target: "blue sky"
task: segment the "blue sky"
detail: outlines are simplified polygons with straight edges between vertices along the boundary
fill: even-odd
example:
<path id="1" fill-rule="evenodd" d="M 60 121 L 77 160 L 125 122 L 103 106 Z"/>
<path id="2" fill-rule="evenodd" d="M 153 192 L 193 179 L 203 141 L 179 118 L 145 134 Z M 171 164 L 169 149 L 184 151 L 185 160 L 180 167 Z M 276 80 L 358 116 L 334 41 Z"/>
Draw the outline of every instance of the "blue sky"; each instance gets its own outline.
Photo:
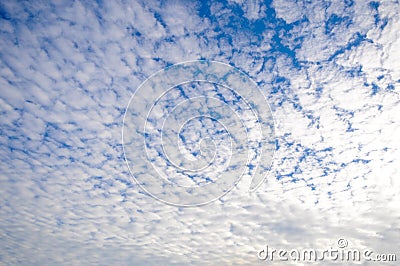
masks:
<path id="1" fill-rule="evenodd" d="M 0 1 L 0 264 L 9 265 L 210 265 L 254 265 L 258 263 L 257 250 L 266 244 L 279 248 L 330 248 L 340 238 L 348 239 L 350 247 L 370 248 L 377 252 L 397 253 L 400 236 L 399 195 L 400 74 L 399 1 L 303 1 L 287 0 L 265 1 L 197 1 L 167 0 L 158 1 Z M 133 94 L 151 75 L 171 65 L 192 60 L 211 60 L 234 66 L 254 80 L 271 110 L 262 109 L 259 113 L 273 116 L 275 141 L 274 158 L 266 179 L 255 193 L 249 193 L 250 178 L 243 178 L 230 193 L 208 205 L 192 208 L 183 208 L 164 204 L 147 195 L 133 179 L 125 162 L 121 136 L 125 111 Z M 199 130 L 197 137 L 216 136 L 215 143 L 227 147 L 223 128 L 210 120 L 203 123 L 219 131 L 222 135 Z M 209 175 L 220 173 L 231 151 L 219 148 L 221 155 Z M 197 143 L 195 134 L 187 134 L 188 143 Z M 143 156 L 143 150 L 134 149 L 130 156 Z M 242 111 L 240 101 L 227 104 Z M 166 104 L 178 104 L 179 97 L 172 97 Z M 168 177 L 177 173 L 173 168 L 165 168 Z M 161 166 L 165 164 L 161 156 L 155 158 Z M 144 102 L 134 102 L 139 111 Z M 156 149 L 158 144 L 147 139 Z"/>

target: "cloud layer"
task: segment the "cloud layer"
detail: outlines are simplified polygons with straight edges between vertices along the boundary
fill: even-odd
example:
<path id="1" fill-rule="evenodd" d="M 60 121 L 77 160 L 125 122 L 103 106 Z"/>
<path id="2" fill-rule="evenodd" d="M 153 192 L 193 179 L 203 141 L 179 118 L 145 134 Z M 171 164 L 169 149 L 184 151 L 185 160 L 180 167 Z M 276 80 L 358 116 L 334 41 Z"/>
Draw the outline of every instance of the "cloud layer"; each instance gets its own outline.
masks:
<path id="1" fill-rule="evenodd" d="M 266 244 L 278 248 L 330 248 L 340 238 L 346 238 L 353 248 L 370 248 L 377 253 L 394 253 L 400 235 L 399 198 L 399 144 L 400 24 L 397 1 L 368 2 L 364 1 L 271 1 L 168 1 L 73 1 L 0 1 L 0 156 L 0 262 L 5 264 L 38 265 L 86 265 L 91 264 L 110 265 L 254 265 L 259 262 L 256 251 Z M 133 92 L 150 75 L 171 64 L 197 59 L 215 60 L 233 65 L 250 76 L 268 99 L 275 120 L 276 150 L 272 168 L 265 183 L 253 194 L 248 193 L 249 179 L 243 179 L 233 191 L 212 204 L 197 208 L 179 208 L 163 204 L 146 195 L 131 178 L 124 161 L 121 140 L 123 114 Z"/>

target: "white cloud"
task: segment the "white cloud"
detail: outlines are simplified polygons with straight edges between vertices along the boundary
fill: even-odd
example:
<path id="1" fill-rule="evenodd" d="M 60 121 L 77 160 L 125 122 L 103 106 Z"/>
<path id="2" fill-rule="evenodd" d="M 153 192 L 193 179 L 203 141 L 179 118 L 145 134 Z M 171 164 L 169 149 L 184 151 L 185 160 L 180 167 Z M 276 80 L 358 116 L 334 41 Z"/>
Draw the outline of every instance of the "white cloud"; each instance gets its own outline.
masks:
<path id="1" fill-rule="evenodd" d="M 0 56 L 0 201 L 0 263 L 30 265 L 76 264 L 153 265 L 167 264 L 186 265 L 253 265 L 257 263 L 257 249 L 266 244 L 276 248 L 330 248 L 341 237 L 348 239 L 350 247 L 393 253 L 399 237 L 398 196 L 399 111 L 399 21 L 397 17 L 398 2 L 382 0 L 376 10 L 365 1 L 354 1 L 354 5 L 286 2 L 274 1 L 272 5 L 278 17 L 292 26 L 266 23 L 263 33 L 253 34 L 250 28 L 255 20 L 264 18 L 267 6 L 256 1 L 230 3 L 226 6 L 216 1 L 208 7 L 212 17 L 201 17 L 198 12 L 200 4 L 182 1 L 118 2 L 90 3 L 60 1 L 51 3 L 3 1 L 1 5 Z M 234 64 L 259 83 L 271 106 L 276 124 L 278 147 L 268 180 L 253 194 L 248 194 L 249 180 L 247 174 L 235 189 L 215 203 L 197 208 L 177 208 L 160 203 L 145 194 L 130 177 L 124 161 L 120 138 L 124 109 L 136 88 L 149 76 L 169 64 L 201 57 Z M 330 33 L 324 27 L 333 14 L 344 19 L 329 25 Z M 243 8 L 243 17 L 237 17 L 232 6 Z"/>

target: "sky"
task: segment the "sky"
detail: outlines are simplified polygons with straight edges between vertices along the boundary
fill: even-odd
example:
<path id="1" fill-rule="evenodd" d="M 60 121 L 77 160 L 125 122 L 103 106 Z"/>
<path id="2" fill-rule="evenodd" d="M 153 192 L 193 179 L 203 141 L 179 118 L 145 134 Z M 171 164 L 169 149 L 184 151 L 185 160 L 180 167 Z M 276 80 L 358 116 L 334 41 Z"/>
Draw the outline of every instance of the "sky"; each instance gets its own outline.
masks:
<path id="1" fill-rule="evenodd" d="M 371 250 L 376 254 L 396 254 L 399 261 L 400 217 L 399 197 L 400 117 L 400 5 L 398 0 L 367 1 L 359 0 L 329 1 L 259 0 L 193 1 L 180 0 L 144 1 L 0 1 L 0 265 L 307 265 L 300 261 L 268 261 L 259 258 L 259 251 L 267 246 L 277 249 L 337 248 L 344 240 L 350 249 Z M 383 262 L 359 261 L 359 265 L 379 265 Z M 323 265 L 338 265 L 344 262 L 324 261 Z M 259 185 L 255 191 L 249 191 L 254 180 Z M 395 261 L 383 265 L 397 265 Z"/>

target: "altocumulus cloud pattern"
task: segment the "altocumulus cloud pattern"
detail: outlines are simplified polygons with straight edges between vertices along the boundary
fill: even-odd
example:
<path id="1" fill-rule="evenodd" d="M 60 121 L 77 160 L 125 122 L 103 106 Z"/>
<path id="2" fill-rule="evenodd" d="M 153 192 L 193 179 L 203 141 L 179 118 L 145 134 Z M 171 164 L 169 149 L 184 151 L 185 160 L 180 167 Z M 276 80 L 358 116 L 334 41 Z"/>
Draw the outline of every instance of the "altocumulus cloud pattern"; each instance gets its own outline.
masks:
<path id="1" fill-rule="evenodd" d="M 201 60 L 202 61 L 191 61 L 173 65 L 151 76 L 134 93 L 124 116 L 123 141 L 124 155 L 132 176 L 143 189 L 156 199 L 168 204 L 183 207 L 198 206 L 212 202 L 222 197 L 234 187 L 245 173 L 251 176 L 249 191 L 255 191 L 265 179 L 273 158 L 275 143 L 273 116 L 262 92 L 248 76 L 231 66 L 217 62 Z"/>
<path id="2" fill-rule="evenodd" d="M 400 238 L 399 192 L 400 78 L 400 3 L 394 0 L 370 1 L 302 1 L 286 0 L 264 1 L 4 1 L 0 2 L 0 242 L 0 265 L 257 265 L 257 250 L 265 244 L 281 248 L 331 247 L 340 238 L 345 238 L 350 246 L 394 253 Z M 207 205 L 188 208 L 166 205 L 149 197 L 131 177 L 125 162 L 121 133 L 126 107 L 137 88 L 154 73 L 178 63 L 192 60 L 216 61 L 235 67 L 252 79 L 266 98 L 274 118 L 274 158 L 265 180 L 255 193 L 249 193 L 251 178 L 244 178 L 226 195 Z M 224 128 L 216 126 L 217 132 L 199 130 L 199 134 L 211 134 L 224 145 Z M 212 124 L 216 121 L 206 119 L 189 124 L 187 128 Z M 218 98 L 222 89 L 211 86 L 202 89 Z M 157 143 L 150 141 L 149 150 L 157 152 Z M 194 93 L 199 83 L 185 89 Z M 213 143 L 205 141 L 206 155 Z M 188 132 L 186 142 L 196 141 Z M 160 114 L 156 112 L 152 120 L 155 124 Z M 136 150 L 138 157 L 143 155 L 144 150 Z M 153 154 L 154 164 L 160 158 Z M 239 109 L 240 103 L 230 105 Z"/>

